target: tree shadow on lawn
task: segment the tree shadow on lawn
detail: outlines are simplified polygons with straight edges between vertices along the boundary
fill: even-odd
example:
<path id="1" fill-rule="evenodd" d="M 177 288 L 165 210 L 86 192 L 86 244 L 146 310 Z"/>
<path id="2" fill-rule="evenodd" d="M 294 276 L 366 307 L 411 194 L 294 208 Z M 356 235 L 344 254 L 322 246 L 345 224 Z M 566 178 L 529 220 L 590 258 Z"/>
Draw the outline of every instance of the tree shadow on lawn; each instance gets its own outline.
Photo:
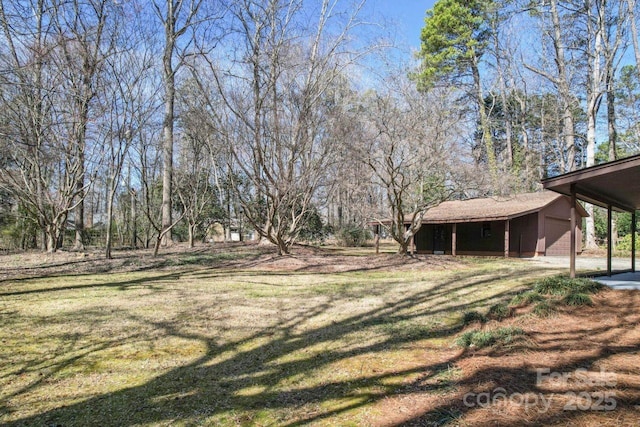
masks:
<path id="1" fill-rule="evenodd" d="M 275 275 L 287 275 L 293 272 L 304 273 L 332 273 L 382 271 L 392 268 L 417 268 L 423 265 L 431 268 L 435 266 L 443 268 L 460 266 L 462 259 L 443 255 L 418 255 L 407 257 L 396 254 L 382 254 L 374 257 L 363 255 L 338 255 L 330 248 L 320 248 L 299 246 L 300 252 L 284 256 L 277 255 L 273 247 L 249 244 L 227 244 L 220 246 L 200 246 L 193 248 L 177 247 L 153 257 L 149 249 L 127 250 L 116 251 L 113 259 L 105 259 L 101 253 L 93 253 L 88 256 L 81 252 L 71 252 L 48 254 L 43 253 L 37 264 L 30 262 L 18 267 L 10 266 L 3 267 L 0 277 L 0 284 L 26 282 L 32 280 L 73 276 L 78 277 L 98 274 L 158 271 L 181 268 L 202 268 L 258 270 L 262 273 L 266 271 Z M 299 265 L 287 266 L 288 261 L 299 261 Z M 333 268 L 336 262 L 342 265 L 337 269 Z"/>
<path id="2" fill-rule="evenodd" d="M 250 424 L 265 416 L 280 425 L 298 425 L 330 418 L 358 408 L 371 405 L 398 394 L 415 392 L 415 386 L 406 387 L 408 379 L 418 375 L 422 384 L 429 382 L 428 393 L 443 393 L 451 391 L 451 382 L 439 383 L 436 378 L 446 373 L 463 352 L 447 349 L 447 356 L 434 361 L 393 366 L 368 366 L 372 356 L 399 350 L 420 340 L 433 339 L 449 339 L 463 328 L 460 323 L 426 325 L 417 331 L 403 331 L 406 322 L 443 312 L 452 312 L 466 308 L 464 303 L 444 307 L 434 300 L 468 287 L 477 287 L 500 278 L 500 274 L 494 277 L 475 278 L 471 271 L 441 284 L 379 307 L 309 328 L 307 323 L 329 313 L 335 302 L 332 298 L 321 304 L 288 315 L 271 326 L 246 325 L 256 331 L 243 339 L 221 344 L 221 336 L 196 333 L 186 330 L 180 320 L 155 322 L 129 315 L 134 322 L 145 322 L 163 337 L 172 337 L 201 343 L 205 351 L 198 359 L 169 371 L 140 385 L 88 398 L 82 401 L 4 424 L 8 426 L 27 425 L 133 425 L 143 423 L 159 424 L 212 422 L 210 417 L 230 423 Z M 357 358 L 361 372 L 327 378 L 323 372 Z M 473 302 L 482 303 L 506 299 L 514 294 L 509 290 Z M 356 339 L 366 331 L 366 339 L 359 343 Z M 361 297 L 366 296 L 367 289 L 363 289 Z M 357 341 L 344 341 L 350 337 Z M 39 387 L 38 382 L 29 388 Z"/>
<path id="3" fill-rule="evenodd" d="M 42 253 L 42 256 L 35 265 L 26 264 L 18 267 L 10 266 L 4 266 L 2 270 L 4 277 L 0 279 L 0 284 L 14 282 L 21 282 L 46 278 L 67 277 L 71 275 L 79 277 L 97 274 L 142 272 L 162 270 L 167 268 L 194 267 L 213 267 L 231 266 L 235 263 L 257 261 L 264 255 L 274 251 L 269 248 L 262 248 L 256 245 L 236 245 L 219 247 L 203 246 L 192 248 L 179 247 L 153 257 L 150 249 L 124 250 L 116 250 L 112 259 L 105 259 L 102 253 L 94 253 L 85 257 L 86 253 L 78 252 L 72 252 L 48 254 Z"/>
<path id="4" fill-rule="evenodd" d="M 126 290 L 137 286 L 144 285 L 150 289 L 161 290 L 161 288 L 153 285 L 154 282 L 163 281 L 172 281 L 177 280 L 185 273 L 181 272 L 175 272 L 164 274 L 151 276 L 147 276 L 135 279 L 129 279 L 121 281 L 112 281 L 101 283 L 94 283 L 76 284 L 23 290 L 7 291 L 0 291 L 0 297 L 16 296 L 34 294 L 44 294 L 49 293 L 80 290 L 85 289 L 112 288 L 117 288 L 120 290 Z M 63 276 L 68 278 L 71 277 L 75 278 L 80 277 L 89 277 L 93 274 L 87 274 L 85 275 Z M 14 281 L 20 281 L 24 282 L 38 279 L 28 278 L 30 279 L 20 279 Z"/>
<path id="5" fill-rule="evenodd" d="M 48 336 L 47 340 L 60 343 L 53 349 L 47 349 L 45 357 L 39 357 L 35 355 L 18 366 L 7 365 L 0 375 L 0 381 L 11 383 L 11 376 L 30 376 L 31 380 L 7 393 L 3 393 L 2 400 L 0 400 L 0 415 L 7 412 L 9 408 L 3 405 L 1 401 L 7 401 L 12 398 L 29 392 L 49 382 L 55 381 L 56 376 L 66 369 L 72 367 L 78 362 L 91 355 L 118 345 L 122 341 L 121 337 L 117 338 L 104 340 L 100 342 L 87 342 L 80 332 L 68 333 L 61 330 L 56 333 Z M 104 325 L 101 317 L 105 314 L 96 310 L 83 310 L 74 314 L 79 318 L 90 328 L 98 328 Z M 132 332 L 126 336 L 126 342 L 131 343 L 144 342 L 147 338 L 144 332 Z M 65 319 L 58 319 L 56 323 L 65 324 Z M 3 318 L 5 324 L 7 318 Z"/>

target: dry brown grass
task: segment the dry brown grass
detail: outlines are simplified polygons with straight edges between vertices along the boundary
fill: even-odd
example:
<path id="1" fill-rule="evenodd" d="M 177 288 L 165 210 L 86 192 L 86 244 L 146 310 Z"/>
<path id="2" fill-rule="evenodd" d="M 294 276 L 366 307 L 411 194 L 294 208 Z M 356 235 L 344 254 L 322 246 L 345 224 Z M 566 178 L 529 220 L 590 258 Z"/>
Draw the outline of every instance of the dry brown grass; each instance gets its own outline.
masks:
<path id="1" fill-rule="evenodd" d="M 175 249 L 154 259 L 145 252 L 118 253 L 115 260 L 105 262 L 99 255 L 57 254 L 47 259 L 41 254 L 0 256 L 0 425 L 333 425 L 466 424 L 470 425 L 557 424 L 637 423 L 639 379 L 638 293 L 602 292 L 593 307 L 565 310 L 555 317 L 540 320 L 521 308 L 519 316 L 490 324 L 522 327 L 528 337 L 515 346 L 466 351 L 452 345 L 462 328 L 463 312 L 473 309 L 485 311 L 494 304 L 507 301 L 535 279 L 554 272 L 514 260 L 490 259 L 480 260 L 422 256 L 407 260 L 390 254 L 376 256 L 334 249 L 297 248 L 293 256 L 276 257 L 270 247 L 233 245 L 216 248 Z M 502 387 L 511 393 L 565 393 L 536 386 L 535 367 L 568 373 L 580 367 L 596 372 L 601 367 L 618 375 L 616 412 L 563 411 L 559 401 L 545 414 L 531 413 L 513 405 L 472 408 L 463 405 L 464 394 Z"/>

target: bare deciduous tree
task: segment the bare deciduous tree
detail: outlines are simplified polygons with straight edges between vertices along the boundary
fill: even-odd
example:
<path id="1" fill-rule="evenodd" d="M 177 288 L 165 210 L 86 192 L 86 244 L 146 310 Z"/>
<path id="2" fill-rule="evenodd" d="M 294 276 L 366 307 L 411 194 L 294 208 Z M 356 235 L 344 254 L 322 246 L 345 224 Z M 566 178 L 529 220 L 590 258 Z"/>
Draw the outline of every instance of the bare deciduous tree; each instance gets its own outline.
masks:
<path id="1" fill-rule="evenodd" d="M 369 132 L 364 143 L 360 148 L 360 156 L 379 180 L 386 197 L 386 209 L 375 220 L 387 228 L 391 236 L 399 245 L 398 253 L 403 254 L 413 250 L 411 244 L 413 237 L 422 225 L 422 220 L 426 212 L 452 196 L 456 190 L 452 172 L 452 155 L 455 138 L 458 133 L 456 115 L 447 109 L 445 98 L 435 91 L 428 94 L 420 94 L 409 81 L 397 85 L 397 80 L 387 93 L 375 93 L 365 100 L 366 121 L 364 125 Z"/>
<path id="2" fill-rule="evenodd" d="M 556 86 L 562 103 L 563 136 L 564 142 L 564 153 L 561 167 L 563 173 L 574 170 L 576 166 L 576 153 L 574 112 L 576 97 L 571 88 L 571 76 L 569 65 L 570 58 L 567 52 L 566 32 L 560 22 L 566 22 L 568 26 L 572 19 L 563 17 L 559 8 L 558 0 L 551 0 L 539 6 L 539 10 L 545 21 L 545 35 L 551 40 L 553 57 L 555 66 L 555 71 L 547 71 L 527 63 L 524 64 L 527 68 L 545 78 Z"/>
<path id="3" fill-rule="evenodd" d="M 76 186 L 77 200 L 73 218 L 75 231 L 74 249 L 84 249 L 84 214 L 85 189 L 89 184 L 87 180 L 87 156 L 90 121 L 96 118 L 96 112 L 92 112 L 95 99 L 98 95 L 104 59 L 113 53 L 115 35 L 108 26 L 108 15 L 115 16 L 110 7 L 110 2 L 103 0 L 78 1 L 74 0 L 67 2 L 51 2 L 51 17 L 56 39 L 59 46 L 52 58 L 61 77 L 60 99 L 67 107 L 60 109 L 61 119 L 65 125 L 60 126 L 61 130 L 66 127 L 65 134 L 77 160 L 78 169 Z"/>
<path id="4" fill-rule="evenodd" d="M 218 126 L 233 143 L 229 146 L 236 173 L 231 175 L 236 194 L 249 221 L 261 237 L 276 245 L 279 254 L 288 254 L 298 235 L 315 194 L 324 183 L 329 165 L 336 160 L 336 145 L 331 138 L 330 111 L 336 107 L 330 89 L 353 62 L 372 47 L 355 49 L 350 43 L 350 36 L 361 23 L 357 18 L 363 3 L 355 3 L 352 9 L 339 10 L 337 3 L 326 0 L 315 6 L 305 4 L 300 0 L 272 0 L 266 1 L 238 0 L 230 6 L 233 16 L 230 42 L 236 54 L 230 62 L 223 58 L 208 57 L 209 76 L 216 81 L 223 106 L 212 106 L 212 110 L 225 107 L 224 122 Z"/>
<path id="5" fill-rule="evenodd" d="M 200 232 L 204 232 L 215 222 L 225 223 L 221 204 L 225 198 L 219 178 L 221 173 L 217 159 L 223 155 L 225 150 L 217 139 L 218 134 L 215 129 L 207 108 L 206 97 L 200 94 L 201 87 L 194 80 L 186 82 L 181 88 L 181 99 L 180 122 L 182 131 L 179 144 L 180 152 L 178 168 L 175 175 L 175 184 L 176 190 L 188 228 L 188 241 L 189 247 L 193 247 L 196 233 L 200 228 L 205 228 Z"/>
<path id="6" fill-rule="evenodd" d="M 105 254 L 106 258 L 112 258 L 113 213 L 114 203 L 122 175 L 122 170 L 134 140 L 148 124 L 155 109 L 155 103 L 146 96 L 147 89 L 154 86 L 145 79 L 151 65 L 150 52 L 142 44 L 134 40 L 122 41 L 122 46 L 128 48 L 105 61 L 111 77 L 103 102 L 107 105 L 105 118 L 107 127 L 106 137 L 105 158 L 107 173 L 107 185 Z M 135 221 L 135 198 L 132 198 L 131 208 L 133 213 L 132 221 Z M 131 246 L 136 245 L 135 236 Z"/>
<path id="7" fill-rule="evenodd" d="M 162 57 L 162 71 L 164 91 L 163 144 L 162 205 L 162 241 L 164 245 L 169 245 L 172 239 L 171 230 L 176 223 L 172 218 L 172 196 L 174 144 L 175 103 L 176 91 L 176 74 L 183 63 L 186 47 L 178 43 L 189 30 L 198 31 L 192 27 L 200 21 L 199 12 L 204 0 L 158 0 L 153 3 L 156 14 L 164 28 L 164 45 Z M 174 62 L 176 55 L 178 56 L 178 63 Z"/>
<path id="8" fill-rule="evenodd" d="M 69 14 L 76 17 L 74 23 L 79 25 L 72 30 L 57 16 L 61 4 L 39 1 L 8 4 L 0 1 L 0 23 L 6 48 L 1 58 L 5 72 L 2 76 L 3 116 L 10 125 L 4 131 L 11 148 L 10 167 L 0 172 L 1 184 L 37 222 L 44 235 L 43 248 L 54 252 L 60 245 L 69 213 L 81 204 L 85 189 L 85 141 L 89 116 L 89 102 L 95 96 L 93 81 L 99 59 L 101 26 L 104 22 L 101 4 L 97 4 L 97 26 L 87 24 L 79 15 L 79 11 L 71 2 Z M 87 71 L 79 79 L 71 79 L 73 65 L 79 65 Z M 77 50 L 82 51 L 83 39 L 91 46 L 87 55 L 74 56 Z M 83 94 L 67 93 L 68 85 L 80 90 Z"/>

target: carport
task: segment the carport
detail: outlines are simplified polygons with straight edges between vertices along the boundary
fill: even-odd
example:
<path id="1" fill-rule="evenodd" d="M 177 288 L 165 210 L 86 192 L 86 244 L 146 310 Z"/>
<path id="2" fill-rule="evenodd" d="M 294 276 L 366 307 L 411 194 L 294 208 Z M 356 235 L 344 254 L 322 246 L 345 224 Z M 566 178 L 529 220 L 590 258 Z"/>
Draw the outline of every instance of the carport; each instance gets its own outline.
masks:
<path id="1" fill-rule="evenodd" d="M 612 211 L 630 212 L 632 216 L 632 232 L 634 237 L 636 232 L 636 212 L 640 207 L 640 154 L 615 161 L 594 166 L 543 180 L 543 188 L 572 197 L 571 198 L 571 229 L 570 276 L 575 278 L 576 250 L 575 225 L 577 220 L 576 203 L 578 199 L 607 209 L 608 216 L 607 251 L 607 275 L 612 276 Z M 636 272 L 636 248 L 635 239 L 632 239 L 631 272 Z"/>

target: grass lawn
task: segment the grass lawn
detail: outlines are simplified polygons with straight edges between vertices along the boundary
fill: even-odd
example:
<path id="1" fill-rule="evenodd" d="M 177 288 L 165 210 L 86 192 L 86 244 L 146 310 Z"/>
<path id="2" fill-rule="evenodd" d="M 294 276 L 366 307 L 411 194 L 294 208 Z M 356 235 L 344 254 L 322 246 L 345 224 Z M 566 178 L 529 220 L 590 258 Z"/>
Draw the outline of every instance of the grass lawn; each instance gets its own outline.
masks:
<path id="1" fill-rule="evenodd" d="M 635 421 L 640 387 L 638 316 L 626 305 L 612 316 L 623 335 L 590 359 L 566 354 L 559 344 L 592 336 L 594 349 L 613 339 L 609 329 L 581 335 L 577 332 L 586 325 L 573 312 L 561 312 L 554 317 L 541 319 L 526 313 L 503 322 L 523 328 L 525 336 L 514 344 L 486 350 L 463 349 L 454 344 L 464 329 L 464 314 L 471 310 L 485 312 L 496 303 L 506 303 L 538 279 L 558 272 L 519 260 L 424 257 L 406 261 L 392 255 L 299 248 L 294 256 L 278 258 L 266 249 L 252 246 L 223 251 L 203 248 L 154 259 L 135 253 L 119 255 L 111 264 L 80 258 L 58 262 L 54 259 L 40 270 L 14 255 L 1 256 L 0 265 L 11 271 L 0 282 L 0 425 L 74 426 L 101 425 L 263 425 L 267 426 L 324 425 L 397 425 L 405 422 L 420 425 L 480 425 L 497 419 L 489 409 L 462 405 L 463 393 L 499 386 L 534 392 L 535 371 L 531 362 L 547 349 L 558 357 L 541 366 L 572 371 L 581 365 L 591 370 L 610 359 L 617 367 L 626 366 L 618 378 L 618 412 L 564 411 L 529 416 L 532 423 L 586 422 Z M 552 323 L 570 324 L 572 318 L 578 326 L 562 339 Z M 637 313 L 638 293 L 629 293 L 620 303 L 634 304 Z M 607 302 L 610 310 L 618 310 L 606 296 L 596 300 L 594 311 Z M 513 420 L 503 410 L 504 426 Z"/>

